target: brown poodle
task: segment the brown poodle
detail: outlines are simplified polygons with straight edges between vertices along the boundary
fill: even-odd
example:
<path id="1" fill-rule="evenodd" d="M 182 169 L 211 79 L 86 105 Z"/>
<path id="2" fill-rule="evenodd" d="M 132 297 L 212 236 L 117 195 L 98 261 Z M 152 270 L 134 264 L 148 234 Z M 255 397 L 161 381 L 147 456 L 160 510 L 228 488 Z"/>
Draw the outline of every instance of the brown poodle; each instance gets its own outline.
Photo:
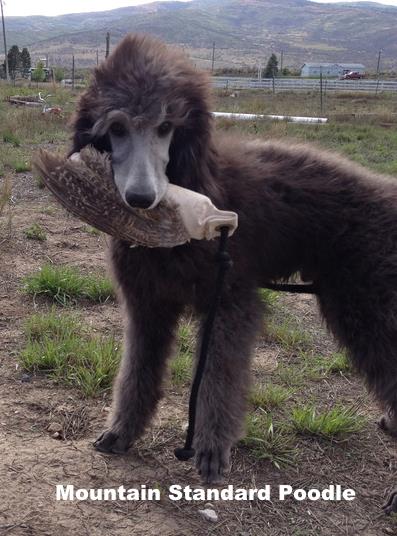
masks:
<path id="1" fill-rule="evenodd" d="M 210 111 L 208 77 L 191 66 L 184 56 L 149 37 L 127 36 L 96 71 L 92 83 L 80 100 L 74 124 L 74 152 L 89 144 L 111 153 L 115 182 L 125 203 L 133 207 L 153 208 L 162 197 L 169 181 L 209 196 L 218 208 L 236 211 L 239 217 L 239 228 L 230 240 L 229 249 L 234 264 L 228 275 L 215 323 L 206 367 L 199 394 L 195 433 L 196 465 L 204 481 L 211 483 L 218 481 L 228 466 L 231 447 L 242 433 L 252 348 L 262 324 L 262 309 L 257 289 L 267 282 L 286 279 L 299 272 L 304 280 L 314 282 L 321 311 L 329 327 L 341 345 L 347 348 L 353 362 L 387 411 L 381 425 L 393 433 L 397 433 L 397 183 L 392 179 L 372 173 L 337 156 L 308 147 L 271 142 L 237 140 L 215 131 Z M 161 383 L 179 319 L 186 307 L 193 307 L 200 319 L 205 317 L 214 291 L 216 268 L 214 261 L 217 242 L 195 241 L 173 249 L 134 247 L 120 240 L 112 240 L 113 271 L 125 306 L 125 351 L 115 386 L 113 412 L 107 429 L 95 443 L 97 450 L 124 453 L 145 430 L 161 395 Z"/>

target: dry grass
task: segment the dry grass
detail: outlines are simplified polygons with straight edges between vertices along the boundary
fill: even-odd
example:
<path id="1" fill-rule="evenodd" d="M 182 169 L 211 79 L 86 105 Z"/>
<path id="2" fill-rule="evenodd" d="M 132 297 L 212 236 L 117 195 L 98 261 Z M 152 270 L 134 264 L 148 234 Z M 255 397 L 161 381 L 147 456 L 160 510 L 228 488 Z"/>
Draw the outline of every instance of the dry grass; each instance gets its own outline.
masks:
<path id="1" fill-rule="evenodd" d="M 11 231 L 11 213 L 7 210 L 11 198 L 12 188 L 11 176 L 7 175 L 0 178 L 2 182 L 0 185 L 0 244 L 9 238 Z"/>

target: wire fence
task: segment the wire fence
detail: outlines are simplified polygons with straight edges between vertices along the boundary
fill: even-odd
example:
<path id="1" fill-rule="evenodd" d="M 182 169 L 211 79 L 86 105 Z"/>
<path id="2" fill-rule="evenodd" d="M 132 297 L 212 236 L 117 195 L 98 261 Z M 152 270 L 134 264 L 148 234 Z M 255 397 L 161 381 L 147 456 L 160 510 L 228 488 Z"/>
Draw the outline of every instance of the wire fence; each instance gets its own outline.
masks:
<path id="1" fill-rule="evenodd" d="M 279 78 L 260 79 L 232 77 L 213 77 L 212 81 L 214 88 L 235 90 L 240 89 L 260 89 L 274 91 L 321 91 L 332 91 L 343 92 L 341 91 L 374 93 L 383 92 L 397 92 L 397 80 L 366 80 L 368 79 L 352 80 L 322 79 L 322 89 L 320 79 Z"/>

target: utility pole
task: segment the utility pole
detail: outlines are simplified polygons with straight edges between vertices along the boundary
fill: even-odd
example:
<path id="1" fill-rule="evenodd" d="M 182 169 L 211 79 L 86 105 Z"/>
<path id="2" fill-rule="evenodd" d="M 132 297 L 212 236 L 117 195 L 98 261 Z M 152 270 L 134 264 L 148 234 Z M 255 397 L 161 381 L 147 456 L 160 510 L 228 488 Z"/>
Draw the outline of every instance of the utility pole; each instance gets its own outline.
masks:
<path id="1" fill-rule="evenodd" d="M 281 50 L 280 66 L 280 72 L 281 76 L 283 75 L 282 70 L 283 72 L 283 60 L 284 52 L 285 51 Z"/>
<path id="2" fill-rule="evenodd" d="M 5 25 L 3 9 L 3 0 L 0 0 L 1 12 L 2 19 L 3 37 L 4 43 L 5 63 L 5 68 L 6 80 L 9 81 L 9 75 L 8 62 L 7 49 L 6 38 Z"/>
<path id="3" fill-rule="evenodd" d="M 99 63 L 99 52 L 97 48 L 96 53 L 96 64 L 98 67 Z"/>
<path id="4" fill-rule="evenodd" d="M 379 78 L 380 64 L 382 49 L 380 49 L 378 54 L 377 69 L 377 78 Z"/>
<path id="5" fill-rule="evenodd" d="M 72 90 L 76 89 L 75 88 L 75 57 L 73 54 L 72 59 Z"/>
<path id="6" fill-rule="evenodd" d="M 105 57 L 106 59 L 109 55 L 110 49 L 110 34 L 111 33 L 107 32 L 106 37 L 106 50 Z"/>
<path id="7" fill-rule="evenodd" d="M 215 55 L 215 42 L 213 42 L 212 53 L 212 64 L 211 71 L 213 74 L 214 69 Z"/>

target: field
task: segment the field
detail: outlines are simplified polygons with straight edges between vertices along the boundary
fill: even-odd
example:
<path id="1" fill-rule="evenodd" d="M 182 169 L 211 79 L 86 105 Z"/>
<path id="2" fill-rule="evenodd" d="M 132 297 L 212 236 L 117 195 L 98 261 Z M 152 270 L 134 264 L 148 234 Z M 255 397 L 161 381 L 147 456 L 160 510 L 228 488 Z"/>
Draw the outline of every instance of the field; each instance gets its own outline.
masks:
<path id="1" fill-rule="evenodd" d="M 108 457 L 96 452 L 90 445 L 103 428 L 112 401 L 110 388 L 120 354 L 123 321 L 106 270 L 107 237 L 64 212 L 31 170 L 31 157 L 39 147 L 64 151 L 69 143 L 67 124 L 78 94 L 55 88 L 53 103 L 64 107 L 64 117 L 41 115 L 40 110 L 16 108 L 4 101 L 16 88 L 0 86 L 0 436 L 0 535 L 151 535 L 337 536 L 397 534 L 397 519 L 385 517 L 380 509 L 388 491 L 397 484 L 397 455 L 395 443 L 376 427 L 379 409 L 347 362 L 343 349 L 338 349 L 320 321 L 314 298 L 260 291 L 270 311 L 256 346 L 246 436 L 233 451 L 232 470 L 226 484 L 247 488 L 273 486 L 273 501 L 212 502 L 219 520 L 211 524 L 199 514 L 206 501 L 170 501 L 166 491 L 171 484 L 196 487 L 201 484 L 190 463 L 177 462 L 172 452 L 184 439 L 196 321 L 190 317 L 183 320 L 160 407 L 152 426 L 126 457 Z M 310 142 L 338 151 L 377 171 L 397 175 L 397 95 L 329 95 L 324 114 L 331 119 L 327 126 L 307 126 L 263 121 L 238 123 L 222 120 L 217 127 L 263 138 L 288 138 Z M 305 94 L 221 93 L 215 95 L 216 110 L 303 115 L 319 115 L 318 96 Z M 54 497 L 56 484 L 72 484 L 77 488 L 139 488 L 142 484 L 162 491 L 161 501 L 57 502 Z M 354 489 L 357 498 L 351 502 L 277 500 L 277 485 L 289 484 L 296 488 L 327 488 L 331 483 Z M 33 92 L 37 89 L 18 88 L 18 92 Z"/>

